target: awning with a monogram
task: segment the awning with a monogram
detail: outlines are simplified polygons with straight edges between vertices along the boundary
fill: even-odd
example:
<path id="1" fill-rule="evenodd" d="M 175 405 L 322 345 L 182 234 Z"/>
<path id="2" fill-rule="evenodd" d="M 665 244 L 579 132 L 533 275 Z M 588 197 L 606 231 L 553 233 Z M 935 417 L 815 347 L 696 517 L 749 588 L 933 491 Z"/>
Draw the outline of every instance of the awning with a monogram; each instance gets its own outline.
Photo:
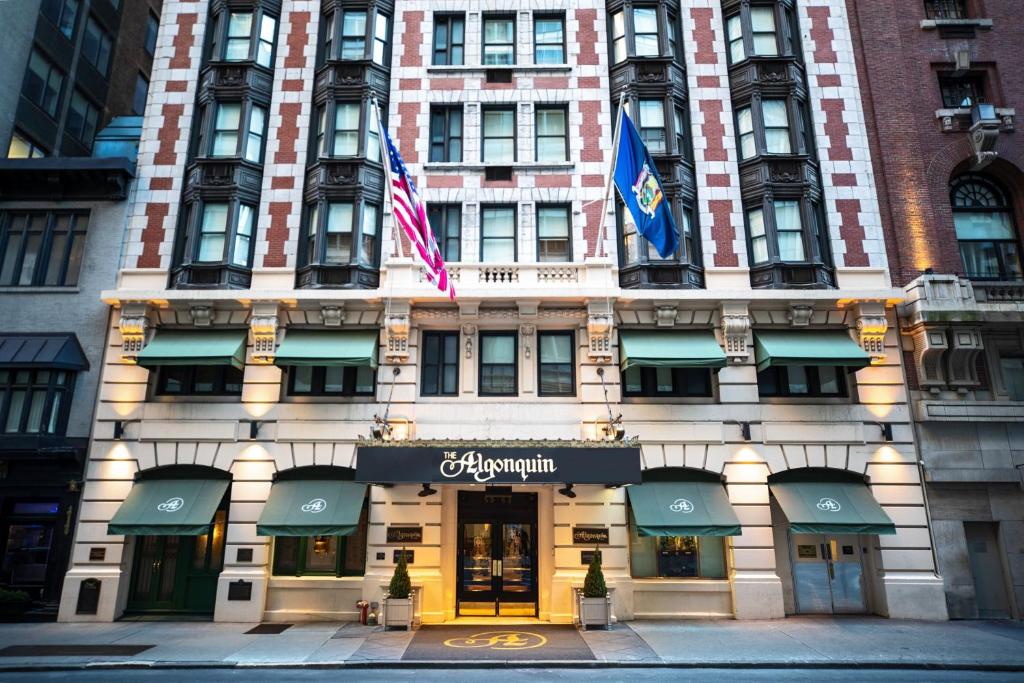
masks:
<path id="1" fill-rule="evenodd" d="M 336 536 L 350 535 L 357 530 L 366 490 L 365 484 L 335 479 L 298 479 L 274 482 L 262 513 L 257 523 L 257 534 L 263 536 Z"/>
<path id="2" fill-rule="evenodd" d="M 895 534 L 896 530 L 893 522 L 881 507 L 865 484 L 848 481 L 788 481 L 769 484 L 769 488 L 789 522 L 791 533 L 834 533 Z"/>
<path id="3" fill-rule="evenodd" d="M 214 516 L 231 481 L 225 479 L 152 479 L 137 481 L 108 525 L 108 533 L 112 535 L 182 535 L 199 536 L 209 533 Z"/>
<path id="4" fill-rule="evenodd" d="M 724 487 L 720 482 L 704 481 L 647 482 L 627 488 L 628 496 L 639 535 L 644 536 L 732 536 L 741 534 L 741 525 L 730 503 Z"/>

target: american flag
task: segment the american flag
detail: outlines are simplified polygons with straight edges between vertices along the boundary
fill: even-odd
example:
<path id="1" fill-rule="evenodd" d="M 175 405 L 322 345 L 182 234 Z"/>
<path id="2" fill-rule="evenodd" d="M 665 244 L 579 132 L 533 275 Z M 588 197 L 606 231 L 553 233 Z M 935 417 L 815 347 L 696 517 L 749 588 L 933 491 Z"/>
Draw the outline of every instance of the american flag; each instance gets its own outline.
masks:
<path id="1" fill-rule="evenodd" d="M 389 161 L 393 211 L 394 217 L 420 256 L 425 266 L 427 279 L 454 301 L 456 294 L 427 217 L 425 202 L 420 197 L 403 159 L 386 130 L 381 124 L 380 133 L 385 142 Z"/>

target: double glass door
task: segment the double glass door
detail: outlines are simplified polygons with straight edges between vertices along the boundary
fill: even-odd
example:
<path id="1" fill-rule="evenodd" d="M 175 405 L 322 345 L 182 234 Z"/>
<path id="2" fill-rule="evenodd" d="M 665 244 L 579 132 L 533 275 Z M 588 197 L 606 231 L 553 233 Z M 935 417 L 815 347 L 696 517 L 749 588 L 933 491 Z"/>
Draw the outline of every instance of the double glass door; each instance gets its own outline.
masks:
<path id="1" fill-rule="evenodd" d="M 854 614 L 866 612 L 863 569 L 863 554 L 858 535 L 836 535 L 794 534 L 792 538 L 794 587 L 797 612 L 808 614 Z"/>
<path id="2" fill-rule="evenodd" d="M 535 616 L 537 608 L 536 563 L 536 494 L 459 492 L 459 516 L 457 608 L 460 615 L 483 616 Z"/>

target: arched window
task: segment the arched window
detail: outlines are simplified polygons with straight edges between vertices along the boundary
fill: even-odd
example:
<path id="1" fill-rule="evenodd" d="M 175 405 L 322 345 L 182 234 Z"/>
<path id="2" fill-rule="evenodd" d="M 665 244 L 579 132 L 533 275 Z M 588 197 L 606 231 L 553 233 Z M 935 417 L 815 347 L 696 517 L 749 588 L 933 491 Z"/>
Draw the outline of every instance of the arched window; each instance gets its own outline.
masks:
<path id="1" fill-rule="evenodd" d="M 1022 268 L 1019 243 L 1013 219 L 1012 210 L 1004 192 L 992 182 L 980 176 L 968 175 L 957 179 L 952 183 L 950 195 L 956 233 L 966 274 L 969 278 L 984 279 L 1018 279 L 1022 277 Z"/>

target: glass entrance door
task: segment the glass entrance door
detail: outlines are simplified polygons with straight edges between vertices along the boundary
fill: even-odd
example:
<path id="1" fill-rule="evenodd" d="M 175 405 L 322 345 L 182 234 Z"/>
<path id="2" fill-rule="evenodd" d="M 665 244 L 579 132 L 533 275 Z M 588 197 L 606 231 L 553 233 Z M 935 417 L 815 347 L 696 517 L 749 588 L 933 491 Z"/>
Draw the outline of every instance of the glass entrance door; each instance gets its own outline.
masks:
<path id="1" fill-rule="evenodd" d="M 537 608 L 536 567 L 536 494 L 459 492 L 459 528 L 457 606 L 460 616 L 535 616 Z"/>
<path id="2" fill-rule="evenodd" d="M 862 552 L 857 535 L 834 535 L 794 534 L 792 538 L 794 587 L 797 612 L 808 614 L 854 614 L 867 612 L 864 594 Z"/>

